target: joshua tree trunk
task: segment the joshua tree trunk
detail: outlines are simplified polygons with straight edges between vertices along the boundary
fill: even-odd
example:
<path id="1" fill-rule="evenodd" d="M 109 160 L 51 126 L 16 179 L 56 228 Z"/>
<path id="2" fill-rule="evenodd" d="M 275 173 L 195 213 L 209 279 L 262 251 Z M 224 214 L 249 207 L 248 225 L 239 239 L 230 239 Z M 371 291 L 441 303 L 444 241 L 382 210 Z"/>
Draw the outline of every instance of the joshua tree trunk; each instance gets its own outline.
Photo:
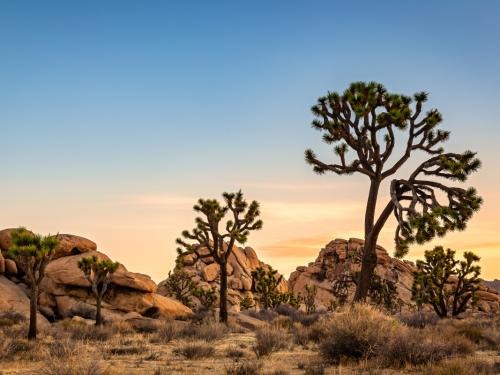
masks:
<path id="1" fill-rule="evenodd" d="M 355 302 L 364 301 L 367 297 L 373 273 L 377 263 L 376 248 L 376 243 L 378 235 L 374 233 L 374 219 L 376 206 L 376 202 L 380 185 L 380 179 L 371 179 L 369 194 L 366 207 L 365 218 L 365 235 L 361 269 L 354 299 Z"/>
<path id="2" fill-rule="evenodd" d="M 37 319 L 38 297 L 38 285 L 34 282 L 31 288 L 30 303 L 30 319 L 28 335 L 28 340 L 32 340 L 36 339 L 37 333 Z"/>
<path id="3" fill-rule="evenodd" d="M 219 320 L 224 323 L 227 323 L 228 318 L 227 307 L 227 264 L 225 260 L 220 263 L 220 296 L 219 300 L 220 303 Z"/>
<path id="4" fill-rule="evenodd" d="M 103 324 L 102 320 L 101 311 L 101 304 L 102 298 L 99 296 L 97 296 L 96 301 L 96 321 L 95 325 L 97 326 L 101 326 Z"/>
<path id="5" fill-rule="evenodd" d="M 377 179 L 372 179 L 366 208 L 365 219 L 365 239 L 363 251 L 361 269 L 353 302 L 361 302 L 366 300 L 369 290 L 374 272 L 377 262 L 376 248 L 379 234 L 385 223 L 393 210 L 393 206 L 390 200 L 375 223 L 376 202 L 381 181 Z"/>

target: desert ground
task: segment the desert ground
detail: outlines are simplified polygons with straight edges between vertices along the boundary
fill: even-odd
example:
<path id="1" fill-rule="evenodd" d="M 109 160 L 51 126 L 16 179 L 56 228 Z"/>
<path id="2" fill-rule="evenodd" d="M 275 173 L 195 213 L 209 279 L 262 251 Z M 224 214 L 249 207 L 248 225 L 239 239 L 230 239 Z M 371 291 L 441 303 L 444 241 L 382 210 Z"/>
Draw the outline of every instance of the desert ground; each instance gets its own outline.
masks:
<path id="1" fill-rule="evenodd" d="M 458 320 L 438 320 L 431 314 L 409 314 L 398 316 L 389 316 L 370 306 L 358 306 L 333 313 L 307 314 L 286 308 L 232 315 L 228 326 L 215 322 L 210 316 L 196 317 L 184 321 L 143 319 L 95 327 L 90 320 L 73 318 L 55 323 L 41 333 L 37 341 L 26 341 L 26 322 L 16 319 L 15 314 L 1 318 L 0 349 L 0 370 L 1 375 L 20 374 L 76 375 L 152 374 L 226 374 L 230 375 L 271 374 L 275 375 L 296 374 L 444 374 L 496 374 L 500 372 L 500 319 L 494 316 L 478 315 Z"/>

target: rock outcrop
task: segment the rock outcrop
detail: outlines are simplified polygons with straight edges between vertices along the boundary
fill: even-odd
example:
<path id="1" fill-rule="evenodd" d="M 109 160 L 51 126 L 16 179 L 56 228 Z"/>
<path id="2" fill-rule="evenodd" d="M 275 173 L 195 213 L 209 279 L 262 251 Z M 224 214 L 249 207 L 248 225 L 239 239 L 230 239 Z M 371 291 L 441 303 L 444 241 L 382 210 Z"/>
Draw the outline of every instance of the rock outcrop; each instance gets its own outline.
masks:
<path id="1" fill-rule="evenodd" d="M 78 261 L 84 257 L 94 255 L 101 259 L 109 259 L 106 255 L 96 250 L 97 246 L 94 242 L 82 237 L 61 233 L 58 237 L 60 242 L 55 252 L 53 260 L 48 264 L 40 289 L 39 310 L 50 320 L 80 316 L 84 318 L 93 318 L 95 314 L 95 301 L 88 282 L 78 267 Z M 190 314 L 192 310 L 175 300 L 156 293 L 157 285 L 149 276 L 129 271 L 121 264 L 118 269 L 111 277 L 110 284 L 103 300 L 103 318 L 109 320 L 118 320 L 143 316 L 148 317 L 169 317 L 184 316 Z M 22 270 L 13 259 L 8 258 L 7 250 L 11 245 L 11 237 L 12 229 L 0 231 L 0 248 L 3 254 L 0 260 L 0 284 L 1 295 L 9 298 L 0 300 L 0 311 L 14 310 L 23 314 L 29 310 L 28 288 L 25 282 Z M 47 321 L 44 317 L 42 321 Z"/>
<path id="2" fill-rule="evenodd" d="M 255 298 L 252 291 L 253 279 L 250 273 L 260 267 L 268 270 L 270 266 L 259 260 L 255 251 L 250 247 L 242 248 L 235 246 L 228 259 L 227 272 L 228 270 L 228 294 L 229 310 L 235 312 L 240 310 L 240 301 L 246 297 Z M 220 283 L 219 270 L 219 266 L 212 257 L 200 258 L 199 260 L 195 254 L 188 254 L 182 256 L 181 262 L 182 268 L 192 279 L 198 283 L 201 288 L 213 288 L 218 291 Z M 158 284 L 158 294 L 167 295 L 167 290 L 165 285 L 166 280 Z M 287 283 L 284 278 L 277 289 L 283 293 L 289 289 Z M 198 252 L 203 255 L 208 252 L 207 248 L 201 248 Z M 193 297 L 193 301 L 196 305 L 197 300 Z"/>
<path id="3" fill-rule="evenodd" d="M 290 276 L 288 284 L 290 291 L 304 295 L 306 285 L 313 285 L 317 287 L 316 301 L 317 308 L 322 309 L 328 308 L 333 297 L 331 285 L 343 275 L 360 270 L 360 263 L 352 260 L 361 255 L 364 241 L 352 238 L 348 240 L 336 239 L 327 244 L 320 252 L 316 260 L 307 266 L 298 267 Z M 378 263 L 374 272 L 382 279 L 394 282 L 397 289 L 398 297 L 406 304 L 411 303 L 411 289 L 415 267 L 413 262 L 390 257 L 386 250 L 379 246 L 376 250 Z M 479 300 L 478 309 L 485 312 L 500 311 L 500 297 L 496 291 L 483 285 L 478 293 Z M 352 298 L 354 295 L 355 287 L 351 284 L 348 295 Z"/>

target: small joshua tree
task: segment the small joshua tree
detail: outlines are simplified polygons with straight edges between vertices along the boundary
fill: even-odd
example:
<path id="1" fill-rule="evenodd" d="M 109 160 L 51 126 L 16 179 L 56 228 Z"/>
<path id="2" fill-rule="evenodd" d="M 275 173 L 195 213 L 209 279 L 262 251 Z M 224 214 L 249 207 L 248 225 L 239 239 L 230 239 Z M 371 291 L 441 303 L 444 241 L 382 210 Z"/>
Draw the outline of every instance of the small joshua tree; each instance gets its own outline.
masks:
<path id="1" fill-rule="evenodd" d="M 45 269 L 47 265 L 52 258 L 54 251 L 59 242 L 56 236 L 49 235 L 45 237 L 31 232 L 23 228 L 19 228 L 12 233 L 12 245 L 8 252 L 26 275 L 30 288 L 30 319 L 28 335 L 28 340 L 36 339 L 37 333 L 37 317 L 39 290 L 40 284 L 45 274 Z"/>
<path id="2" fill-rule="evenodd" d="M 279 304 L 284 303 L 282 294 L 278 290 L 279 285 L 283 279 L 283 275 L 278 275 L 277 271 L 271 267 L 266 271 L 264 268 L 260 267 L 253 271 L 252 270 L 253 284 L 253 288 L 256 293 L 258 293 L 258 300 L 263 309 L 267 309 L 278 306 Z"/>
<path id="3" fill-rule="evenodd" d="M 316 118 L 312 121 L 313 128 L 323 133 L 323 141 L 328 144 L 335 144 L 334 150 L 340 162 L 324 162 L 310 149 L 305 152 L 306 161 L 313 166 L 314 171 L 319 174 L 330 172 L 340 175 L 363 174 L 370 180 L 364 220 L 364 245 L 361 270 L 354 300 L 363 301 L 368 295 L 372 278 L 377 262 L 376 247 L 379 235 L 389 217 L 393 214 L 398 222 L 395 232 L 396 255 L 401 258 L 408 252 L 410 243 L 421 244 L 454 230 L 463 230 L 475 211 L 479 209 L 482 201 L 473 188 L 466 189 L 450 185 L 455 181 L 463 182 L 481 166 L 474 152 L 453 153 L 447 152 L 439 145 L 449 138 L 449 132 L 438 128 L 443 116 L 434 108 L 424 114 L 423 106 L 429 96 L 423 91 L 411 97 L 387 92 L 383 85 L 373 82 L 355 82 L 342 95 L 332 91 L 320 99 L 311 109 Z M 429 155 L 407 178 L 393 178 L 418 150 Z M 388 201 L 376 217 L 376 206 L 382 181 L 391 178 Z M 395 155 L 399 145 L 403 145 L 401 155 Z"/>
<path id="4" fill-rule="evenodd" d="M 305 287 L 305 294 L 303 300 L 304 300 L 304 304 L 306 308 L 306 313 L 309 314 L 313 313 L 316 311 L 316 307 L 315 300 L 317 292 L 317 288 L 316 284 L 311 286 L 307 285 Z"/>
<path id="5" fill-rule="evenodd" d="M 219 316 L 221 322 L 227 323 L 227 263 L 236 242 L 244 245 L 251 231 L 261 229 L 263 224 L 259 217 L 260 211 L 258 202 L 252 201 L 249 205 L 243 198 L 241 190 L 236 193 L 223 193 L 225 205 L 221 205 L 216 199 L 200 199 L 193 209 L 202 216 L 196 217 L 196 227 L 190 232 L 186 230 L 182 232 L 183 239 L 179 238 L 176 242 L 181 246 L 178 250 L 179 255 L 194 253 L 199 258 L 213 257 L 214 261 L 219 265 L 220 287 L 219 305 L 220 309 Z M 228 213 L 232 217 L 223 223 Z M 221 225 L 225 226 L 225 231 L 221 230 Z M 202 253 L 201 249 L 208 250 Z"/>
<path id="6" fill-rule="evenodd" d="M 469 302 L 474 302 L 476 298 L 476 293 L 479 288 L 481 280 L 479 277 L 480 273 L 480 267 L 476 263 L 480 258 L 471 252 L 464 252 L 464 260 L 461 261 L 455 260 L 455 251 L 448 249 L 445 250 L 442 246 L 438 246 L 431 250 L 425 251 L 425 261 L 421 260 L 417 261 L 417 269 L 414 274 L 414 280 L 412 288 L 412 296 L 418 305 L 427 304 L 431 305 L 436 313 L 441 318 L 447 318 L 451 312 L 451 316 L 456 316 L 465 311 Z"/>
<path id="7" fill-rule="evenodd" d="M 192 293 L 199 301 L 202 309 L 206 311 L 211 311 L 214 309 L 217 299 L 216 290 L 213 288 L 209 288 L 205 289 L 201 287 L 195 287 Z"/>
<path id="8" fill-rule="evenodd" d="M 111 275 L 118 269 L 120 263 L 104 259 L 105 260 L 100 260 L 95 256 L 82 258 L 78 263 L 78 266 L 82 271 L 89 282 L 96 301 L 96 325 L 99 326 L 103 324 L 101 313 L 101 307 L 102 299 L 107 290 Z"/>
<path id="9" fill-rule="evenodd" d="M 168 276 L 165 282 L 165 286 L 166 290 L 168 296 L 174 298 L 189 307 L 192 307 L 191 297 L 193 296 L 198 284 L 182 269 L 182 265 L 179 263 L 177 263 L 173 271 L 169 271 Z"/>
<path id="10" fill-rule="evenodd" d="M 250 296 L 245 296 L 240 302 L 240 309 L 241 311 L 250 309 L 251 308 L 255 306 L 254 301 Z"/>

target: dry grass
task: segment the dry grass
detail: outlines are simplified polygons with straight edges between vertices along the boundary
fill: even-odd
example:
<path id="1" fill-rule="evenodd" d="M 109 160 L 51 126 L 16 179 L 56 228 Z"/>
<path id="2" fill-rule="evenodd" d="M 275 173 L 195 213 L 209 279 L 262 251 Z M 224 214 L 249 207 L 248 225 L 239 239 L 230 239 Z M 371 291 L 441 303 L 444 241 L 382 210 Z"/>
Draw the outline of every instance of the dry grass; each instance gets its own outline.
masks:
<path id="1" fill-rule="evenodd" d="M 427 375 L 494 375 L 500 373 L 500 363 L 495 364 L 487 361 L 466 357 L 468 358 L 457 358 L 449 359 L 440 363 L 429 366 L 424 369 L 423 373 Z"/>
<path id="2" fill-rule="evenodd" d="M 261 373 L 261 369 L 262 365 L 259 363 L 254 361 L 248 362 L 238 363 L 226 368 L 226 374 L 229 375 L 258 375 Z"/>
<path id="3" fill-rule="evenodd" d="M 204 342 L 192 342 L 184 344 L 177 348 L 175 348 L 173 352 L 176 354 L 184 356 L 187 359 L 196 359 L 210 357 L 214 355 L 215 351 L 213 346 Z"/>
<path id="4" fill-rule="evenodd" d="M 108 375 L 129 374 L 152 375 L 197 373 L 197 375 L 212 374 L 312 375 L 335 374 L 349 375 L 356 374 L 404 375 L 421 373 L 433 375 L 446 374 L 476 374 L 485 375 L 499 373 L 500 353 L 496 352 L 498 345 L 499 320 L 494 318 L 472 318 L 442 321 L 422 328 L 413 328 L 370 307 L 360 306 L 343 312 L 326 315 L 312 323 L 303 324 L 283 314 L 277 315 L 266 328 L 251 332 L 221 325 L 211 321 L 191 322 L 147 320 L 115 324 L 97 328 L 84 322 L 65 321 L 53 324 L 49 330 L 40 333 L 38 341 L 32 342 L 26 340 L 26 321 L 0 327 L 0 365 L 2 375 L 37 374 L 62 375 Z M 474 352 L 475 347 L 482 351 Z"/>
<path id="5" fill-rule="evenodd" d="M 284 330 L 277 327 L 270 327 L 268 328 L 259 329 L 255 334 L 256 338 L 256 343 L 253 348 L 254 352 L 258 358 L 269 355 L 281 349 L 285 349 L 289 340 L 288 334 Z"/>

